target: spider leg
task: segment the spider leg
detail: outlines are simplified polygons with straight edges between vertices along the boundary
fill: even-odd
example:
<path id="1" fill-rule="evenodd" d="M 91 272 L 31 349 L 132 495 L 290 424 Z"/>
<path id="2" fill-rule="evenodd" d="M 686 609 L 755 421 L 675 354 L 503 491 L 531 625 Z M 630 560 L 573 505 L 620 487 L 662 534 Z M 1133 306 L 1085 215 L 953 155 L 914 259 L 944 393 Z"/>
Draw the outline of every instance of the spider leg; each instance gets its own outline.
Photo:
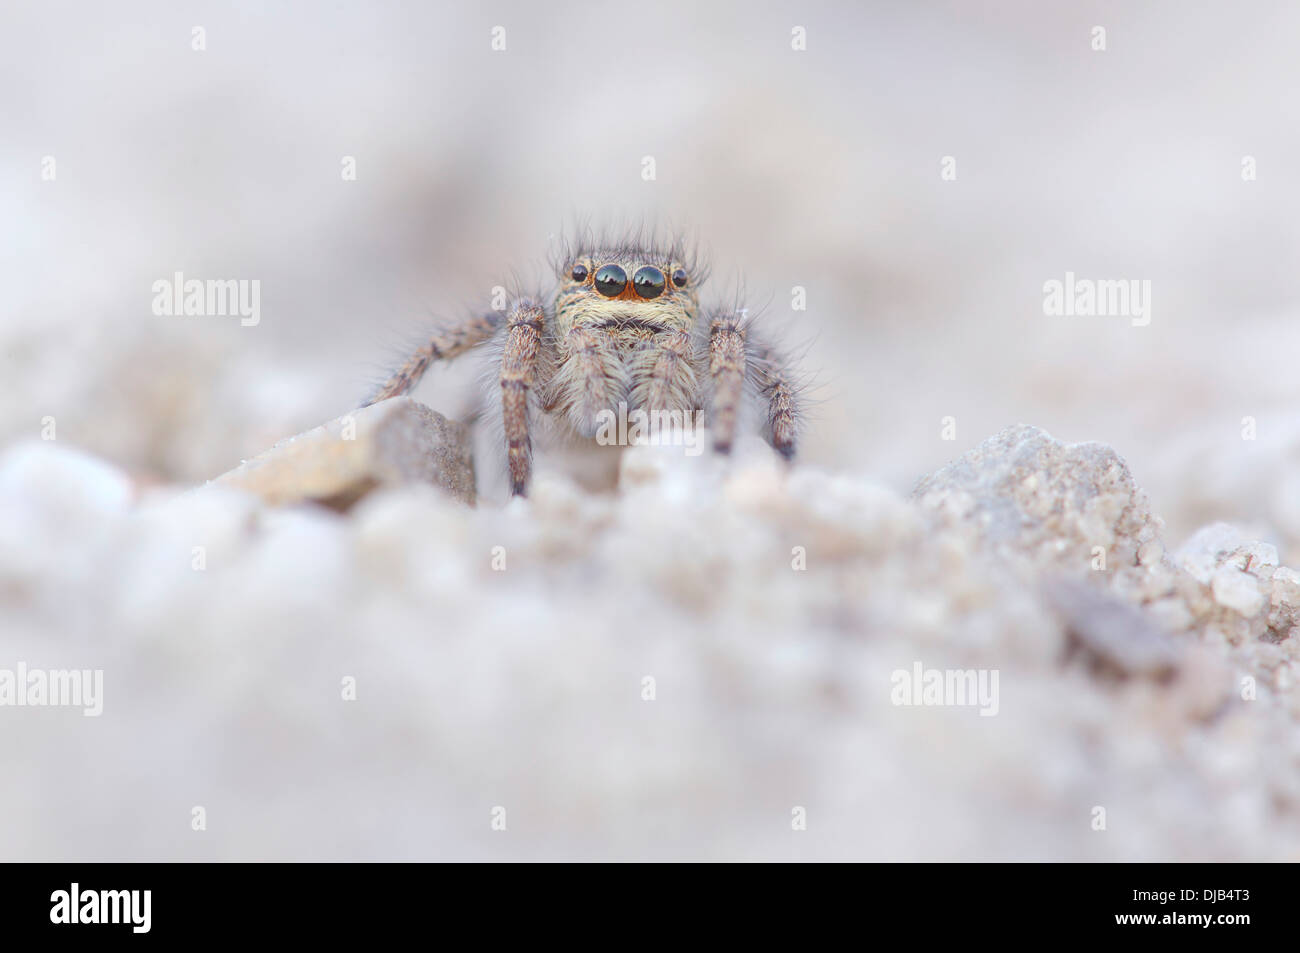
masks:
<path id="1" fill-rule="evenodd" d="M 648 343 L 632 376 L 631 404 L 652 411 L 675 410 L 689 407 L 696 389 L 695 371 L 691 359 L 692 344 L 690 334 L 684 330 L 662 332 Z"/>
<path id="2" fill-rule="evenodd" d="M 500 364 L 500 380 L 503 418 L 512 495 L 525 496 L 531 473 L 532 450 L 528 416 L 528 394 L 535 381 L 537 362 L 545 324 L 545 311 L 541 305 L 529 298 L 521 298 L 512 303 L 506 318 L 506 336 Z"/>
<path id="3" fill-rule="evenodd" d="M 715 452 L 726 454 L 730 452 L 735 434 L 744 385 L 746 370 L 745 331 L 737 314 L 718 311 L 711 316 L 709 334 L 709 365 L 712 384 L 712 425 Z"/>
<path id="4" fill-rule="evenodd" d="M 796 434 L 801 413 L 799 388 L 793 379 L 788 360 L 768 345 L 757 340 L 751 335 L 747 343 L 751 359 L 749 366 L 755 388 L 767 405 L 765 436 L 770 444 L 787 460 L 794 458 Z"/>
<path id="5" fill-rule="evenodd" d="M 406 394 L 417 385 L 433 360 L 450 360 L 489 339 L 501 325 L 502 317 L 499 313 L 493 312 L 488 314 L 471 318 L 462 324 L 440 328 L 434 333 L 426 344 L 415 350 L 407 360 L 361 406 L 368 406 L 382 400 Z"/>
<path id="6" fill-rule="evenodd" d="M 627 373 L 605 334 L 597 329 L 581 325 L 572 327 L 564 334 L 561 349 L 561 365 L 556 387 L 559 403 L 569 409 L 579 432 L 589 437 L 596 434 L 600 412 L 613 410 L 627 391 Z"/>

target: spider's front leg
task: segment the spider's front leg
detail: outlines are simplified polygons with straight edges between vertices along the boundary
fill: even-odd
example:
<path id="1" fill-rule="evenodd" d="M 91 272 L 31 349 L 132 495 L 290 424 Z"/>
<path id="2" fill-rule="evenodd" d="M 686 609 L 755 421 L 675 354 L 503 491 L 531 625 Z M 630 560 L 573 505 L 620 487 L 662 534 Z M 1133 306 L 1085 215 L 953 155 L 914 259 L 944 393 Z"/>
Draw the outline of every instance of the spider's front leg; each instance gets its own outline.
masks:
<path id="1" fill-rule="evenodd" d="M 741 311 L 734 313 L 715 312 L 710 321 L 710 371 L 712 383 L 712 422 L 715 452 L 729 454 L 733 443 L 747 378 L 765 405 L 765 438 L 787 461 L 793 458 L 801 408 L 800 389 L 794 381 L 788 360 L 767 344 L 757 340 L 743 322 Z"/>
<path id="2" fill-rule="evenodd" d="M 437 329 L 426 344 L 414 351 L 411 355 L 361 406 L 367 406 L 389 398 L 406 394 L 416 386 L 432 362 L 436 360 L 449 360 L 488 340 L 500 328 L 501 316 L 496 312 L 474 317 L 461 324 Z"/>
<path id="3" fill-rule="evenodd" d="M 709 364 L 712 387 L 711 416 L 715 452 L 726 454 L 730 452 L 734 439 L 744 385 L 746 368 L 745 332 L 738 313 L 715 312 L 710 321 Z"/>
<path id="4" fill-rule="evenodd" d="M 661 332 L 652 342 L 648 342 L 636 353 L 633 368 L 630 404 L 650 412 L 669 411 L 690 407 L 697 388 L 695 371 L 692 365 L 692 342 L 689 333 L 683 330 Z"/>
<path id="5" fill-rule="evenodd" d="M 795 383 L 788 360 L 768 345 L 757 340 L 751 335 L 747 343 L 750 359 L 748 363 L 756 389 L 766 403 L 766 439 L 783 458 L 790 460 L 794 458 L 796 433 L 802 411 L 801 388 Z"/>
<path id="6" fill-rule="evenodd" d="M 534 385 L 536 368 L 545 324 L 545 309 L 532 299 L 522 298 L 513 302 L 507 314 L 505 342 L 501 360 L 499 377 L 502 394 L 502 409 L 512 496 L 525 496 L 531 472 L 532 447 L 529 432 L 528 407 L 529 392 Z"/>

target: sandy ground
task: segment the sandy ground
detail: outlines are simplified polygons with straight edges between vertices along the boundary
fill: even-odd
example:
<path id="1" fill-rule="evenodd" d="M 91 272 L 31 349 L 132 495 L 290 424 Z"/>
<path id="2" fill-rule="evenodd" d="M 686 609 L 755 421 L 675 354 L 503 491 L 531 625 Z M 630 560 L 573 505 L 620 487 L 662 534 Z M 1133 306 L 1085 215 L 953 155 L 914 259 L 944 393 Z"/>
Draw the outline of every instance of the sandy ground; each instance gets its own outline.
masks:
<path id="1" fill-rule="evenodd" d="M 282 6 L 277 11 L 157 2 L 123 13 L 84 3 L 8 6 L 0 16 L 0 97 L 6 117 L 0 299 L 0 665 L 104 670 L 104 714 L 1 707 L 0 856 L 22 858 L 212 857 L 1295 858 L 1298 769 L 1288 566 L 1300 565 L 1300 425 L 1295 424 L 1297 202 L 1296 7 L 1248 2 L 1228 13 L 1171 3 L 1048 11 L 1033 3 L 940 6 L 663 4 L 631 49 L 623 34 L 648 6 L 609 4 L 599 19 L 573 4 Z M 429 319 L 487 305 L 496 286 L 532 282 L 564 226 L 643 218 L 692 230 L 710 251 L 717 297 L 737 286 L 806 354 L 817 402 L 798 469 L 786 477 L 755 447 L 726 471 L 705 460 L 662 462 L 606 496 L 581 492 L 557 465 L 540 473 L 532 502 L 464 509 L 420 488 L 380 493 L 350 514 L 264 508 L 240 494 L 187 492 L 281 439 L 343 413 Z M 1096 523 L 1056 523 L 1008 483 L 993 495 L 954 485 L 928 504 L 909 498 L 915 483 L 1017 421 L 1042 427 L 1062 444 L 1100 440 L 1123 458 L 1152 520 L 1131 526 L 1100 502 Z M 1123 653 L 1050 595 L 1062 572 L 1135 613 L 1170 640 L 1170 671 L 1151 672 Z M 890 674 L 920 661 L 927 667 L 1002 671 L 1000 713 L 893 705 Z M 154 315 L 152 283 L 175 274 L 260 281 L 261 320 Z M 1151 282 L 1150 320 L 1045 315 L 1043 285 L 1066 276 Z M 419 399 L 455 417 L 477 372 L 465 361 L 421 386 Z M 1015 532 L 990 540 L 980 513 L 1025 513 Z M 1050 466 L 1041 478 L 1046 499 L 1073 499 Z M 1102 472 L 1079 499 L 1116 497 Z M 1094 544 L 1112 556 L 1102 579 L 1090 565 Z M 492 831 L 492 808 L 507 808 L 507 831 Z"/>

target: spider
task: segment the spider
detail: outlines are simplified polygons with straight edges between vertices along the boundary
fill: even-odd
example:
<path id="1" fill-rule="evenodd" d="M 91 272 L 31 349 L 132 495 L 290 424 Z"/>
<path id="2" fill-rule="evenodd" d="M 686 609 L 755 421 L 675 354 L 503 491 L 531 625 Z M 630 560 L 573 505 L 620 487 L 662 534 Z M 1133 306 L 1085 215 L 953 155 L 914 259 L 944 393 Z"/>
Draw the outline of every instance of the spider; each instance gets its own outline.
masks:
<path id="1" fill-rule="evenodd" d="M 510 300 L 506 309 L 437 328 L 362 406 L 410 392 L 435 360 L 448 360 L 475 349 L 494 355 L 496 386 L 489 387 L 488 402 L 499 405 L 512 496 L 526 496 L 532 470 L 533 430 L 544 420 L 564 436 L 590 441 L 596 438 L 602 415 L 628 411 L 707 413 L 715 453 L 729 454 L 745 410 L 757 409 L 764 438 L 785 460 L 792 460 L 804 405 L 791 360 L 757 335 L 744 308 L 717 306 L 701 309 L 699 301 L 708 271 L 680 240 L 658 242 L 637 237 L 616 241 L 589 238 L 565 244 L 553 258 L 558 286 L 548 307 L 541 296 L 521 295 Z"/>

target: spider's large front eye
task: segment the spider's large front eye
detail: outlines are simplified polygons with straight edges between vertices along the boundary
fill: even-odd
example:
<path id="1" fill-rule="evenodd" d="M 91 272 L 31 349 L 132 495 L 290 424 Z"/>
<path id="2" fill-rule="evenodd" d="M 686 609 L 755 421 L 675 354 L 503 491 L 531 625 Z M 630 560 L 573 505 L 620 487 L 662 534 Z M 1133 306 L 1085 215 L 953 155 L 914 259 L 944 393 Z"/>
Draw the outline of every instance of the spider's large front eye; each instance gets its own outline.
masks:
<path id="1" fill-rule="evenodd" d="M 589 273 L 587 267 L 582 264 L 576 264 L 573 268 L 571 274 L 572 280 L 579 282 L 585 281 Z"/>
<path id="2" fill-rule="evenodd" d="M 608 297 L 616 297 L 623 292 L 627 282 L 626 272 L 618 265 L 609 264 L 603 266 L 595 273 L 595 287 L 602 294 Z"/>
<path id="3" fill-rule="evenodd" d="M 633 277 L 633 283 L 634 289 L 639 296 L 646 299 L 652 299 L 661 295 L 665 289 L 665 275 L 660 269 L 650 266 L 646 266 L 639 269 Z"/>
<path id="4" fill-rule="evenodd" d="M 684 269 L 678 268 L 672 273 L 672 279 L 674 286 L 680 288 L 685 287 L 688 281 L 688 276 Z"/>

